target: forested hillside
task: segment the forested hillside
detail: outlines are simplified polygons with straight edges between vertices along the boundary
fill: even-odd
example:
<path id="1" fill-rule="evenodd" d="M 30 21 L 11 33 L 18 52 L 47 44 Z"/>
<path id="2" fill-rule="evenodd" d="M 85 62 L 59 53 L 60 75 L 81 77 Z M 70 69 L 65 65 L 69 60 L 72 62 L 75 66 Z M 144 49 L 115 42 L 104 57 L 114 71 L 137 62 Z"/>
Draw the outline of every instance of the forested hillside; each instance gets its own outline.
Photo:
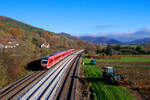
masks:
<path id="1" fill-rule="evenodd" d="M 91 48 L 95 47 L 95 45 L 91 43 L 86 42 L 75 37 L 69 36 L 65 34 L 57 34 L 53 32 L 48 31 L 38 28 L 32 26 L 15 20 L 7 17 L 1 16 L 0 17 L 0 70 L 0 87 L 2 87 L 7 84 L 16 79 L 19 78 L 29 72 L 33 70 L 38 70 L 38 68 L 33 68 L 34 67 L 38 67 L 39 65 L 32 66 L 32 68 L 30 68 L 30 63 L 35 62 L 35 60 L 39 62 L 38 58 L 39 59 L 44 56 L 48 54 L 52 54 L 60 51 L 72 48 L 77 49 L 75 50 L 80 49 L 89 48 L 90 50 L 94 50 Z M 40 48 L 41 44 L 43 44 L 44 43 L 48 43 L 50 47 L 46 48 Z M 15 46 L 12 44 L 15 43 Z M 7 47 L 10 46 L 10 48 Z"/>
<path id="2" fill-rule="evenodd" d="M 48 42 L 50 44 L 50 48 L 62 48 L 60 49 L 72 48 L 79 49 L 81 47 L 85 47 L 85 42 L 84 42 L 81 40 L 76 38 L 72 39 L 71 37 L 67 37 L 66 35 L 61 34 L 57 34 L 53 32 L 51 32 L 38 28 L 34 27 L 30 25 L 26 24 L 23 23 L 10 18 L 1 16 L 0 19 L 0 36 L 5 38 L 20 40 L 22 40 L 22 42 L 29 41 L 27 42 L 31 42 L 35 45 L 38 46 L 42 43 L 44 42 Z"/>

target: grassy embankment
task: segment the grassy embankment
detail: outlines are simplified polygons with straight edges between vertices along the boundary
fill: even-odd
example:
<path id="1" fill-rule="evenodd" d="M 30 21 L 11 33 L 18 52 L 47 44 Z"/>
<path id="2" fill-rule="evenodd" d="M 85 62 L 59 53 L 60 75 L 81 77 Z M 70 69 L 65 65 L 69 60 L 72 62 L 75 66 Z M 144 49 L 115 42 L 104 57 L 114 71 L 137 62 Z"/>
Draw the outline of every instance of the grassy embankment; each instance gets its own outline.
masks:
<path id="1" fill-rule="evenodd" d="M 139 57 L 121 57 L 121 59 L 96 59 L 99 61 L 112 62 L 150 62 L 150 59 L 148 58 L 141 57 L 143 58 Z"/>
<path id="2" fill-rule="evenodd" d="M 125 88 L 118 86 L 111 85 L 106 84 L 99 79 L 102 77 L 102 69 L 96 65 L 91 65 L 89 64 L 90 60 L 91 59 L 84 58 L 83 61 L 85 63 L 84 68 L 85 74 L 86 72 L 86 77 L 90 79 L 90 80 L 93 79 L 95 80 L 96 78 L 96 81 L 90 81 L 92 85 L 92 88 L 94 92 L 93 94 L 95 97 L 95 99 L 100 100 L 135 100 Z"/>

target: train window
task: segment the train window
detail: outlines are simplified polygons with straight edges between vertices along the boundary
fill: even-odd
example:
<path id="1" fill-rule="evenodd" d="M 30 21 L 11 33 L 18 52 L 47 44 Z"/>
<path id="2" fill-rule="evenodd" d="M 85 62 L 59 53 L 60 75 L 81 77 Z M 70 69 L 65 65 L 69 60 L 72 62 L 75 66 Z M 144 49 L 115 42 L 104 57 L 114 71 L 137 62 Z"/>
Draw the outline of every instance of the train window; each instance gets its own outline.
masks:
<path id="1" fill-rule="evenodd" d="M 46 65 L 48 61 L 46 60 L 44 60 L 43 59 L 42 64 L 45 64 Z"/>

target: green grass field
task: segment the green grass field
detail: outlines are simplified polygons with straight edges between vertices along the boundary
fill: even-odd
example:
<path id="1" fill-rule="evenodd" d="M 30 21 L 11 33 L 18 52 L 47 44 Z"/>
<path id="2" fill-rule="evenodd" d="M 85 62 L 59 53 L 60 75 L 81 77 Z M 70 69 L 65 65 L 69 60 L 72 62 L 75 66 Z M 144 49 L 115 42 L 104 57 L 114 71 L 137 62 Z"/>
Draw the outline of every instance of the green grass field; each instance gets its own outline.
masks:
<path id="1" fill-rule="evenodd" d="M 132 48 L 136 48 L 138 46 L 136 45 L 121 45 L 122 48 L 128 48 L 128 47 Z M 142 45 L 142 47 L 143 47 L 143 46 Z"/>
<path id="2" fill-rule="evenodd" d="M 109 85 L 104 83 L 100 81 L 91 81 L 92 87 L 92 88 L 94 91 L 94 95 L 95 95 L 97 100 L 135 100 L 128 91 L 128 90 L 124 88 L 119 86 Z M 90 59 L 84 58 L 83 59 L 84 64 L 85 62 L 84 68 L 85 74 L 86 72 L 86 77 L 91 79 L 92 77 L 93 79 L 96 78 L 97 80 L 101 80 L 99 78 L 103 77 L 102 76 L 102 69 L 96 65 L 91 65 L 87 63 L 90 63 Z"/>
<path id="3" fill-rule="evenodd" d="M 97 61 L 101 61 L 112 62 L 150 62 L 150 59 L 148 58 L 146 58 L 142 57 L 144 58 L 138 57 L 121 57 L 121 59 L 97 59 Z"/>

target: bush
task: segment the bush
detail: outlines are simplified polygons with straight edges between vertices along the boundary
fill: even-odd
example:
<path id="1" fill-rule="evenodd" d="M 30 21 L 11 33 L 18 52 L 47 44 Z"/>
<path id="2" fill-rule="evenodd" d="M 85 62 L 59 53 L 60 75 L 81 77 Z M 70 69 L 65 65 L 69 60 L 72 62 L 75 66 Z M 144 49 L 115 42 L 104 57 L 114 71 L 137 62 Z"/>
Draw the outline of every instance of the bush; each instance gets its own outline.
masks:
<path id="1" fill-rule="evenodd" d="M 38 40 L 36 38 L 32 38 L 33 45 L 34 44 L 38 46 Z"/>

